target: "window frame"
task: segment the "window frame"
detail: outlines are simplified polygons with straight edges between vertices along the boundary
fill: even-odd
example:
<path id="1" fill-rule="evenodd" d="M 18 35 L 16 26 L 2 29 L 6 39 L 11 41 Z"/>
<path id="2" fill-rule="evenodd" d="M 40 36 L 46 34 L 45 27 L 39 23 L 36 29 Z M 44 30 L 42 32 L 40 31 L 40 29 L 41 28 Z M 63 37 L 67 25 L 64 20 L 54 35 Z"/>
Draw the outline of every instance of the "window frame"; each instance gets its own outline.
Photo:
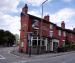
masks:
<path id="1" fill-rule="evenodd" d="M 63 31 L 63 36 L 66 37 L 66 33 L 67 32 Z"/>
<path id="2" fill-rule="evenodd" d="M 50 31 L 50 37 L 54 36 L 53 35 L 53 31 Z"/>
<path id="3" fill-rule="evenodd" d="M 51 23 L 50 25 L 50 29 L 53 29 L 53 25 Z"/>

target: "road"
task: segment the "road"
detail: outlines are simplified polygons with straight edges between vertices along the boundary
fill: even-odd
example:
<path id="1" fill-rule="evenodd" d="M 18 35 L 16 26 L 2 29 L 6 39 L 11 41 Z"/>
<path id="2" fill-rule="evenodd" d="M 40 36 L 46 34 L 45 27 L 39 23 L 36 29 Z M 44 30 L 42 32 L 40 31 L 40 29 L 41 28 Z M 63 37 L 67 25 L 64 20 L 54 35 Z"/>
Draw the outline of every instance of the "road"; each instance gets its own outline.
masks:
<path id="1" fill-rule="evenodd" d="M 39 58 L 41 57 L 35 58 L 36 57 L 30 58 L 22 58 L 18 56 L 11 54 L 10 51 L 11 49 L 12 51 L 13 47 L 9 48 L 0 48 L 0 63 L 75 63 L 75 53 L 72 53 L 60 56 L 52 57 L 47 56 L 45 57 Z"/>
<path id="2" fill-rule="evenodd" d="M 8 48 L 0 48 L 0 63 L 21 63 L 25 62 L 23 58 L 20 57 L 10 53 L 10 51 L 14 49 L 14 47 L 8 47 L 10 48 L 6 47 Z"/>
<path id="3" fill-rule="evenodd" d="M 64 55 L 55 57 L 48 58 L 50 57 L 36 59 L 37 60 L 32 60 L 26 63 L 75 63 L 75 53 L 73 53 L 71 54 Z"/>

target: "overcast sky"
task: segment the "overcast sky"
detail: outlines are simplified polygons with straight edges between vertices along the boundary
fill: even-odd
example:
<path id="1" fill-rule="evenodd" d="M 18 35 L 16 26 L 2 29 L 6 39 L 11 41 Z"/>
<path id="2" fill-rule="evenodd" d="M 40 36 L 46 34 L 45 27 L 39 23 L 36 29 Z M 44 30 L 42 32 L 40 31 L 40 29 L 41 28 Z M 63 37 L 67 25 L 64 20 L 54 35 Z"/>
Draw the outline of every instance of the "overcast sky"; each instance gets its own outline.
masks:
<path id="1" fill-rule="evenodd" d="M 22 7 L 26 4 L 24 3 L 27 3 L 29 8 L 29 12 L 28 13 L 36 16 L 41 17 L 41 3 L 46 0 L 0 0 L 0 29 L 9 30 L 11 32 L 15 34 L 19 34 L 20 30 L 19 32 L 20 28 L 20 15 Z M 73 29 L 75 26 L 75 0 L 49 0 L 43 5 L 44 7 L 44 15 L 47 15 L 47 13 L 50 17 L 50 21 L 60 26 L 61 22 L 61 21 L 65 21 L 66 27 L 66 28 L 71 29 Z"/>

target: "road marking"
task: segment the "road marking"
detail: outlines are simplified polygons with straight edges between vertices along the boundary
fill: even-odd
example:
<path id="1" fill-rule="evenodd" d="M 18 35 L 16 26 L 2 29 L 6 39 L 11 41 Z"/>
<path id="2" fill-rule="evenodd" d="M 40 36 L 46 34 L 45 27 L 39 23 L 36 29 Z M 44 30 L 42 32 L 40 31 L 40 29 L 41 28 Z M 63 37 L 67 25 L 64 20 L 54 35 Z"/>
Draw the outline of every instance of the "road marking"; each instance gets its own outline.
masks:
<path id="1" fill-rule="evenodd" d="M 0 54 L 0 59 L 5 59 L 5 57 L 1 55 Z"/>

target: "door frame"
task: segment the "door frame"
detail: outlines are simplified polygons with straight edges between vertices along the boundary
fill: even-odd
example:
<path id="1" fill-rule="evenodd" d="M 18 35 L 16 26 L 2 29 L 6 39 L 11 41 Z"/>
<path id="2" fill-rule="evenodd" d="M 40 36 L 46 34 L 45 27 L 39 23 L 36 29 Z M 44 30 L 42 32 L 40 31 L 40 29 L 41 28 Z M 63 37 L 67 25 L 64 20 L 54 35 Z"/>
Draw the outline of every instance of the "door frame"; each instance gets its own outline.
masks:
<path id="1" fill-rule="evenodd" d="M 54 42 L 58 43 L 58 47 L 59 45 L 59 40 L 57 39 L 52 39 L 52 42 L 50 42 L 51 47 L 50 45 L 50 51 L 54 51 L 53 48 L 53 42 Z"/>

